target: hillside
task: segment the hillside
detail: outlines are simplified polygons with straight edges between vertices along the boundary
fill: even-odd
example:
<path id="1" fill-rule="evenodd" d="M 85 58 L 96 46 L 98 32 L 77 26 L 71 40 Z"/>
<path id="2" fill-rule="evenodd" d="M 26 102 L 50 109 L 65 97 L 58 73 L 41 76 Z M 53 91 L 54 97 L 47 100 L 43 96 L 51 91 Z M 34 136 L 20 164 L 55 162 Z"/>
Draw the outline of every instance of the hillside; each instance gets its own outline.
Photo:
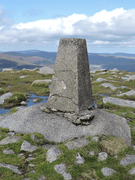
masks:
<path id="1" fill-rule="evenodd" d="M 37 50 L 30 50 L 26 51 L 22 51 L 8 52 L 0 53 L 0 70 L 4 68 L 9 68 L 11 67 L 15 69 L 28 68 L 30 69 L 33 68 L 46 65 L 54 65 L 57 53 L 55 52 L 49 52 Z M 107 53 L 99 53 L 101 54 L 93 53 L 88 53 L 89 61 L 89 62 L 91 69 L 97 69 L 106 68 L 107 70 L 111 69 L 116 68 L 119 70 L 129 71 L 134 72 L 135 70 L 135 54 L 119 53 L 113 53 L 115 54 Z"/>

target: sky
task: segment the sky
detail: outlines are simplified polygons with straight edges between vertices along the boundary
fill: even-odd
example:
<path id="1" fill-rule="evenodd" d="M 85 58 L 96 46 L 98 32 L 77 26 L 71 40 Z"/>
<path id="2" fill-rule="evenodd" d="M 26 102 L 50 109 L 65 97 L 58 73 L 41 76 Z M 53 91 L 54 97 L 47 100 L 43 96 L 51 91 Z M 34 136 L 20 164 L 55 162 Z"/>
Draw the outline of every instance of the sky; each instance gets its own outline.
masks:
<path id="1" fill-rule="evenodd" d="M 0 0 L 0 51 L 10 51 L 33 50 L 40 50 L 52 52 L 57 52 L 60 38 L 79 38 L 86 39 L 88 52 L 91 53 L 114 53 L 118 52 L 131 53 L 135 54 L 135 0 L 130 0 L 126 1 L 120 0 L 79 0 L 70 0 L 66 1 L 60 0 L 25 0 L 21 1 L 15 0 Z"/>

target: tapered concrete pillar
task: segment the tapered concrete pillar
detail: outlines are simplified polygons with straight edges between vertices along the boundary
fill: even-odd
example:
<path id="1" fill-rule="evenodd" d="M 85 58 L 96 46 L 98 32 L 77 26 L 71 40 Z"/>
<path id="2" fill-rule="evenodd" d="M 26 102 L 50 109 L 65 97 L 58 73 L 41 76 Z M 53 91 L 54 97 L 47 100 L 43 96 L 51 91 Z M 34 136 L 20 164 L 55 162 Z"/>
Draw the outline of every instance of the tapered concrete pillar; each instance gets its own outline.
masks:
<path id="1" fill-rule="evenodd" d="M 54 70 L 54 75 L 52 79 L 52 82 L 50 90 L 50 95 L 46 104 L 46 107 L 52 109 L 56 109 L 60 111 L 67 112 L 75 112 L 79 113 L 85 110 L 94 105 L 93 103 L 92 92 L 91 84 L 90 79 L 90 74 L 89 67 L 87 50 L 86 41 L 85 39 L 67 38 L 61 38 L 59 44 Z"/>

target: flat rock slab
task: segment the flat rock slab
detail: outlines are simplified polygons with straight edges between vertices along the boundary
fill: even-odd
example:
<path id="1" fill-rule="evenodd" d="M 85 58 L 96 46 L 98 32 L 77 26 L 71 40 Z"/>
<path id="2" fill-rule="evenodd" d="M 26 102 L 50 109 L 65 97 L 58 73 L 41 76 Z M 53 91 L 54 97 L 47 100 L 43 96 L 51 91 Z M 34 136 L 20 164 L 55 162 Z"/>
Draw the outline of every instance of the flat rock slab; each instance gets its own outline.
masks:
<path id="1" fill-rule="evenodd" d="M 50 162 L 50 163 L 56 160 L 57 159 L 57 155 L 58 157 L 61 153 L 60 149 L 57 147 L 51 147 L 46 153 L 46 160 Z"/>
<path id="2" fill-rule="evenodd" d="M 127 78 L 129 79 L 126 79 L 126 81 L 135 80 L 135 75 L 132 75 Z"/>
<path id="3" fill-rule="evenodd" d="M 121 159 L 120 164 L 123 166 L 125 166 L 132 163 L 135 163 L 135 155 L 131 155 L 127 154 L 126 157 Z"/>
<path id="4" fill-rule="evenodd" d="M 0 145 L 4 145 L 14 143 L 16 143 L 22 138 L 18 136 L 9 136 L 5 138 L 0 141 Z"/>
<path id="5" fill-rule="evenodd" d="M 4 104 L 4 100 L 11 97 L 13 94 L 9 92 L 7 93 L 3 94 L 5 95 L 0 96 L 0 104 Z"/>
<path id="6" fill-rule="evenodd" d="M 32 152 L 36 150 L 38 148 L 35 146 L 30 144 L 29 142 L 25 141 L 24 141 L 21 146 L 21 150 L 26 151 Z"/>
<path id="7" fill-rule="evenodd" d="M 103 102 L 104 104 L 108 102 L 113 104 L 123 106 L 135 108 L 135 101 L 128 100 L 124 100 L 119 98 L 108 97 L 104 97 L 106 98 L 103 98 Z"/>
<path id="8" fill-rule="evenodd" d="M 135 90 L 130 90 L 130 91 L 117 95 L 118 96 L 128 95 L 127 96 L 135 95 Z"/>
<path id="9" fill-rule="evenodd" d="M 50 141 L 59 142 L 63 142 L 67 140 L 72 139 L 75 137 L 79 138 L 85 136 L 92 136 L 104 134 L 107 135 L 113 135 L 119 137 L 124 138 L 127 145 L 131 146 L 131 134 L 129 126 L 127 123 L 126 119 L 117 115 L 106 112 L 98 109 L 92 110 L 92 112 L 95 116 L 91 122 L 91 124 L 87 126 L 83 126 L 79 125 L 77 126 L 67 120 L 67 118 L 63 117 L 53 114 L 49 114 L 41 111 L 39 107 L 44 106 L 44 104 L 38 104 L 22 109 L 10 115 L 0 116 L 0 127 L 7 128 L 9 128 L 10 131 L 14 131 L 18 133 L 32 133 L 37 132 L 42 134 L 46 140 Z"/>
<path id="10" fill-rule="evenodd" d="M 98 82 L 107 81 L 107 80 L 103 78 L 99 78 L 94 82 Z"/>
<path id="11" fill-rule="evenodd" d="M 109 83 L 104 83 L 99 86 L 107 87 L 112 88 L 110 89 L 114 90 L 119 87 L 116 87 Z"/>
<path id="12" fill-rule="evenodd" d="M 65 144 L 68 148 L 69 149 L 75 149 L 86 146 L 89 142 L 87 139 L 75 139 L 77 140 L 70 141 Z"/>
<path id="13" fill-rule="evenodd" d="M 23 173 L 19 171 L 17 166 L 9 165 L 11 164 L 0 163 L 0 167 L 5 167 L 12 170 L 16 173 L 18 174 L 22 174 Z"/>

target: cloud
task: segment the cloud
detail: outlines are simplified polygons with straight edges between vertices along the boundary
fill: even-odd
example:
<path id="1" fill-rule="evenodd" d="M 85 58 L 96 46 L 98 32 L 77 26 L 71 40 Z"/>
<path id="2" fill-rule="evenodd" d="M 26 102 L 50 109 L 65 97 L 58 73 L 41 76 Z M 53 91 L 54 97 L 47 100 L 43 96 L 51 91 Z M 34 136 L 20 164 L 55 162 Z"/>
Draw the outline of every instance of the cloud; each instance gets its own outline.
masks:
<path id="1" fill-rule="evenodd" d="M 34 45 L 36 46 L 44 44 L 51 44 L 57 46 L 60 38 L 62 37 L 71 38 L 69 37 L 82 38 L 86 38 L 88 46 L 93 47 L 135 47 L 135 9 L 127 10 L 122 9 L 124 8 L 117 8 L 111 11 L 103 10 L 94 14 L 94 15 L 89 17 L 84 14 L 73 14 L 67 17 L 57 17 L 53 19 L 45 19 L 32 22 L 24 23 L 20 23 L 16 25 L 13 25 L 8 28 L 4 28 L 6 27 L 2 10 L 0 7 L 0 44 L 3 43 L 15 44 L 19 46 L 24 45 Z M 34 10 L 33 13 L 34 16 Z"/>

